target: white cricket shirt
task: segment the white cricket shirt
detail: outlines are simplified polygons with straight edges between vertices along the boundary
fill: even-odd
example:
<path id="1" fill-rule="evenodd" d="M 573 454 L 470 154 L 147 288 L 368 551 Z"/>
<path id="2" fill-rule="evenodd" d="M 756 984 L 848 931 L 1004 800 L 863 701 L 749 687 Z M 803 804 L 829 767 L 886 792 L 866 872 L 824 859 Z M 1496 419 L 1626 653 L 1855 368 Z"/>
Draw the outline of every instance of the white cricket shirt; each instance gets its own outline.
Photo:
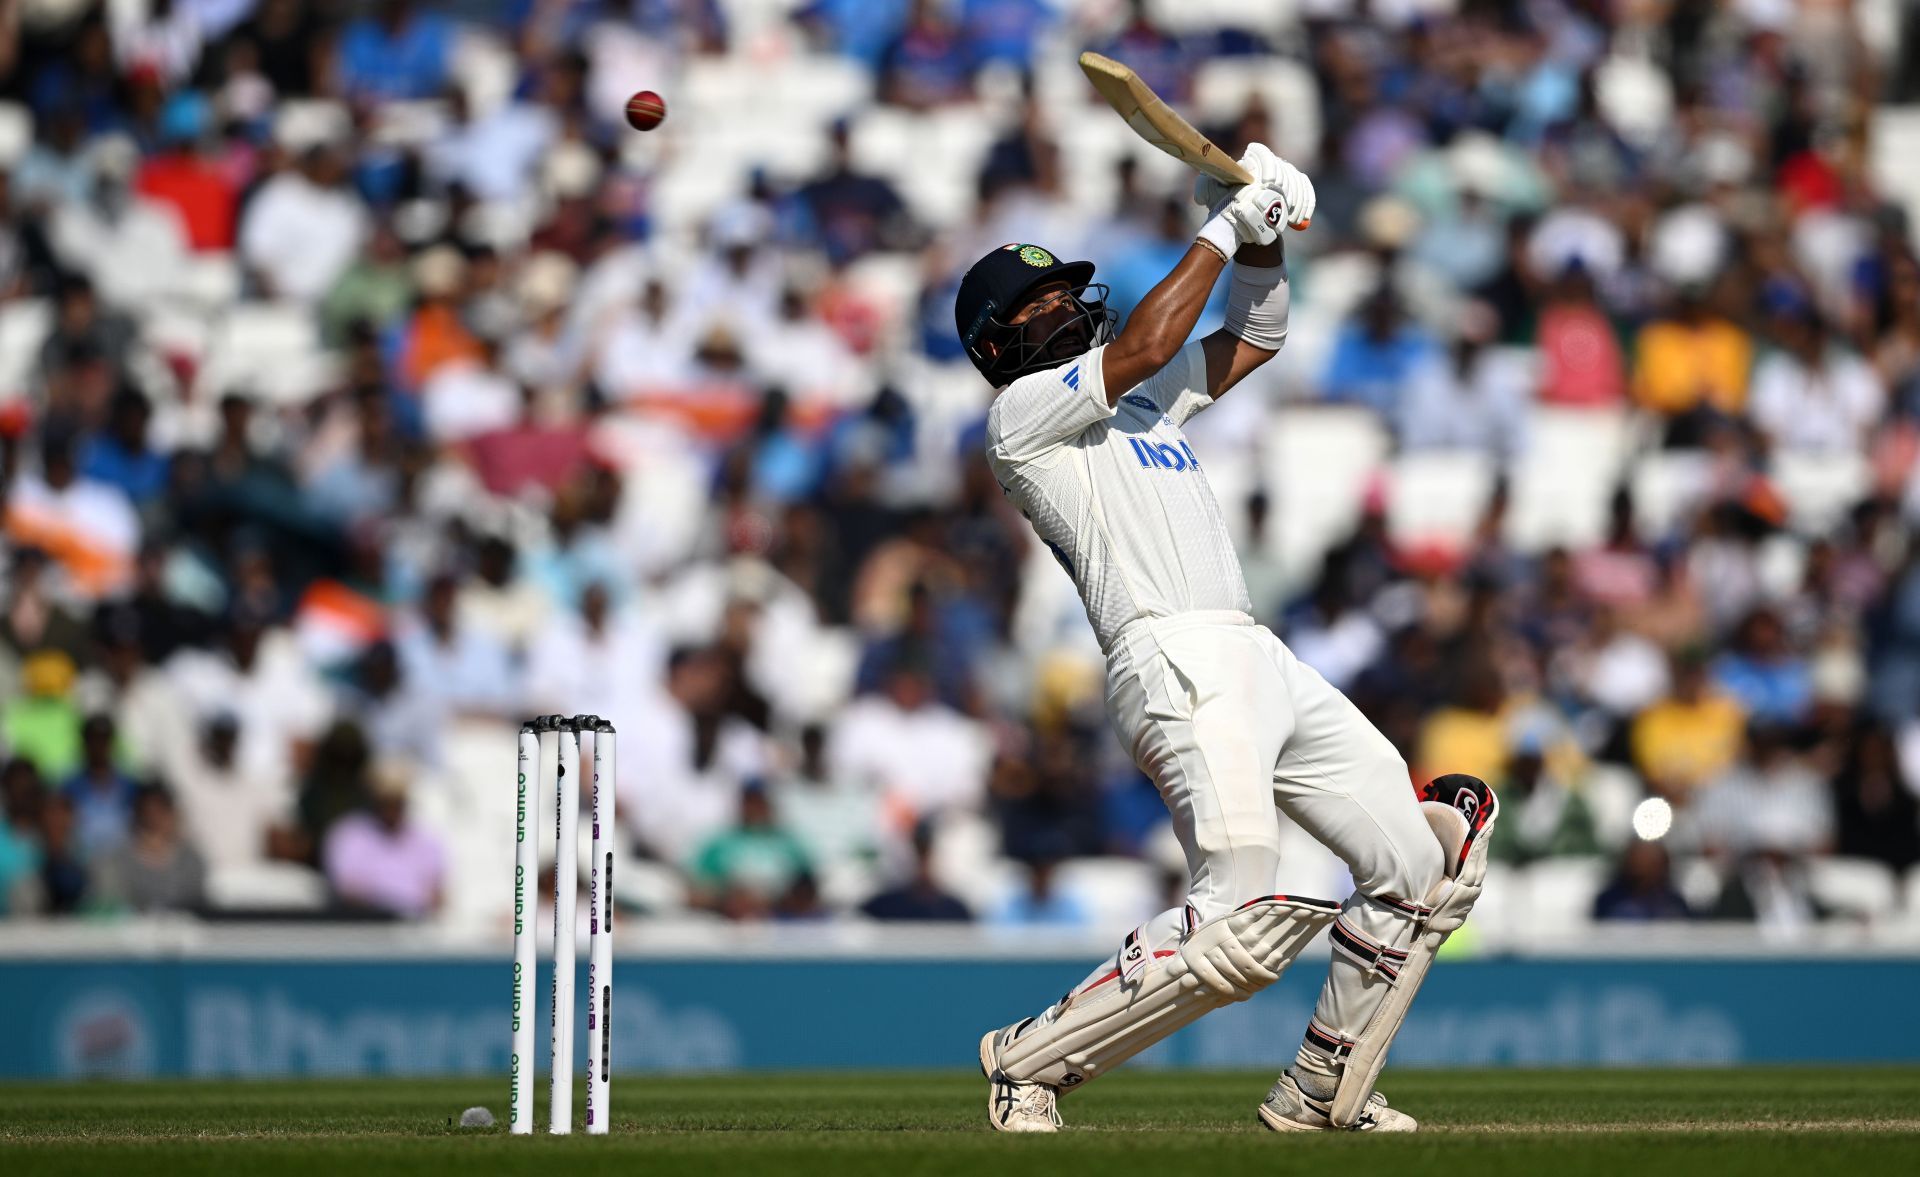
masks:
<path id="1" fill-rule="evenodd" d="M 1188 343 L 1167 366 L 1108 406 L 1102 371 L 1103 345 L 1062 366 L 1018 378 L 994 399 L 987 418 L 988 460 L 999 483 L 1073 577 L 1103 650 L 1109 649 L 1122 627 L 1132 620 L 1204 610 L 1252 611 L 1243 575 L 1219 504 L 1180 425 L 1213 401 L 1205 391 L 1205 358 L 1199 341 Z"/>

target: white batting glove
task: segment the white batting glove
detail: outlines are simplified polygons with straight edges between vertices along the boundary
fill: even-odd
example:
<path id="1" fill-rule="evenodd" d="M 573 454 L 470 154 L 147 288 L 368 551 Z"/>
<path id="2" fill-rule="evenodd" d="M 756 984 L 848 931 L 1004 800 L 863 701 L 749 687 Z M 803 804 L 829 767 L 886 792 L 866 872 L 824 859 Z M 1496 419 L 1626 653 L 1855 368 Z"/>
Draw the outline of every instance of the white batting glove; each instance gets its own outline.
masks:
<path id="1" fill-rule="evenodd" d="M 1278 189 L 1249 184 L 1232 188 L 1229 194 L 1214 205 L 1196 237 L 1212 246 L 1224 257 L 1230 260 L 1240 245 L 1267 245 L 1277 239 L 1280 227 L 1285 223 L 1286 205 L 1284 196 Z"/>
<path id="2" fill-rule="evenodd" d="M 1277 188 L 1287 201 L 1286 224 L 1298 230 L 1307 227 L 1317 206 L 1317 199 L 1311 180 L 1299 169 L 1276 154 L 1263 143 L 1251 143 L 1239 163 L 1252 176 L 1254 185 Z M 1234 186 L 1201 174 L 1196 180 L 1193 195 L 1195 202 L 1211 209 L 1222 199 L 1235 190 Z"/>

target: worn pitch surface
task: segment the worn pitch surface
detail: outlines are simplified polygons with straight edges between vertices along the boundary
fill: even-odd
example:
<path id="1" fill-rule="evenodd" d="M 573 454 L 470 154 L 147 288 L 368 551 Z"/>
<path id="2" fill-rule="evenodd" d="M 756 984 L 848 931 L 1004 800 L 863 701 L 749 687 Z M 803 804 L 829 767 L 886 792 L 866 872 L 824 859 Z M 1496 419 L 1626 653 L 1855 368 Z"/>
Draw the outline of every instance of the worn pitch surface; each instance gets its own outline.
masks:
<path id="1" fill-rule="evenodd" d="M 983 1080 L 968 1073 L 792 1074 L 683 1078 L 615 1078 L 611 1137 L 574 1136 L 523 1138 L 454 1126 L 466 1106 L 486 1105 L 504 1125 L 505 1081 L 387 1079 L 354 1081 L 0 1085 L 0 1169 L 22 1176 L 44 1173 L 324 1175 L 390 1173 L 572 1177 L 585 1174 L 943 1174 L 1184 1173 L 1273 1175 L 1348 1171 L 1452 1175 L 1523 1174 L 1702 1177 L 1707 1173 L 1920 1172 L 1920 1068 L 1779 1070 L 1390 1072 L 1382 1089 L 1425 1125 L 1415 1137 L 1274 1135 L 1258 1127 L 1252 1112 L 1271 1075 L 1151 1072 L 1115 1075 L 1062 1102 L 1070 1129 L 1054 1137 L 1004 1137 L 985 1128 Z"/>

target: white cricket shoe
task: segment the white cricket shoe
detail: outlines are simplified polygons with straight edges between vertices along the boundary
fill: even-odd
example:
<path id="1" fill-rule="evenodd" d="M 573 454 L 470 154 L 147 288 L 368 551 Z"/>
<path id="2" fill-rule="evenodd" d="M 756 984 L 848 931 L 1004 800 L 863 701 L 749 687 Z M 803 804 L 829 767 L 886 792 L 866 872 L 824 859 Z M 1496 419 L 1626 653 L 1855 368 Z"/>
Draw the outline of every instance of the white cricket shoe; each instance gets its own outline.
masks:
<path id="1" fill-rule="evenodd" d="M 1058 1131 L 1062 1124 L 1056 1105 L 1057 1089 L 1044 1083 L 1009 1080 L 999 1068 L 1000 1048 L 1012 1039 L 1022 1023 L 1015 1024 L 989 1032 L 980 1041 L 980 1066 L 989 1083 L 987 1106 L 989 1124 L 996 1130 L 1005 1132 L 1050 1133 Z"/>
<path id="2" fill-rule="evenodd" d="M 1258 1108 L 1258 1117 L 1270 1129 L 1276 1131 L 1342 1131 L 1331 1123 L 1329 1103 L 1312 1097 L 1301 1090 L 1291 1073 L 1283 1073 Z M 1388 1106 L 1386 1097 L 1376 1089 L 1370 1096 L 1357 1121 L 1345 1131 L 1364 1131 L 1409 1133 L 1417 1130 L 1418 1122 L 1412 1117 Z"/>

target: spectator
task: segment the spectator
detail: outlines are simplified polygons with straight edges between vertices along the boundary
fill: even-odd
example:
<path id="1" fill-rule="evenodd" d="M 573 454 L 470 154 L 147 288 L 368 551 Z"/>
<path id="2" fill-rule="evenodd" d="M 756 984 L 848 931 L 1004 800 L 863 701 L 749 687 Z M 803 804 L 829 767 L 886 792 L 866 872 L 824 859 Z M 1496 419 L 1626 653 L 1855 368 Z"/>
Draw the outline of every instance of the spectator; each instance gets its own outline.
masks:
<path id="1" fill-rule="evenodd" d="M 1747 719 L 1739 701 L 1711 686 L 1701 652 L 1690 650 L 1674 655 L 1671 669 L 1672 691 L 1665 699 L 1642 712 L 1633 722 L 1630 737 L 1634 762 L 1652 791 L 1680 804 L 1730 767 L 1737 755 Z"/>
<path id="2" fill-rule="evenodd" d="M 712 836 L 697 850 L 688 869 L 696 891 L 696 904 L 717 910 L 731 919 L 761 918 L 770 913 L 775 903 L 813 869 L 803 846 L 791 832 L 777 824 L 765 787 L 754 781 L 740 791 L 738 825 Z"/>
<path id="3" fill-rule="evenodd" d="M 280 97 L 305 97 L 315 95 L 331 61 L 334 38 L 324 9 L 308 0 L 263 0 L 234 31 L 233 42 L 246 47 L 257 66 L 260 78 Z"/>
<path id="4" fill-rule="evenodd" d="M 223 646 L 217 650 L 184 652 L 168 665 L 168 675 L 176 692 L 198 721 L 229 712 L 238 720 L 241 733 L 240 755 L 246 772 L 289 777 L 310 755 L 313 743 L 331 717 L 332 705 L 325 685 L 291 634 L 281 627 L 269 626 L 258 612 L 244 608 L 227 620 Z"/>
<path id="5" fill-rule="evenodd" d="M 926 666 L 910 661 L 894 666 L 887 676 L 883 693 L 859 696 L 842 712 L 829 737 L 826 762 L 836 777 L 854 782 L 882 797 L 893 828 L 904 833 L 916 821 L 937 816 L 948 809 L 977 809 L 984 796 L 990 752 L 985 732 L 973 721 L 936 700 Z"/>
<path id="6" fill-rule="evenodd" d="M 428 581 L 418 613 L 402 622 L 395 639 L 403 680 L 418 684 L 444 720 L 465 715 L 506 716 L 517 706 L 516 673 L 511 653 L 498 638 L 466 622 L 456 611 L 459 583 L 452 575 L 442 573 Z"/>
<path id="7" fill-rule="evenodd" d="M 380 0 L 373 14 L 352 21 L 342 29 L 336 50 L 339 87 L 348 99 L 365 105 L 432 98 L 445 90 L 454 47 L 455 25 L 439 12 L 422 12 L 412 0 Z"/>
<path id="8" fill-rule="evenodd" d="M 1516 459 L 1524 449 L 1526 420 L 1531 405 L 1524 367 L 1488 348 L 1498 327 L 1497 316 L 1481 303 L 1461 313 L 1460 333 L 1448 353 L 1435 348 L 1425 352 L 1406 374 L 1407 384 L 1394 422 L 1402 448 L 1408 451 L 1437 450 L 1464 450 L 1482 453 L 1504 464 Z"/>
<path id="9" fill-rule="evenodd" d="M 1837 829 L 1835 851 L 1842 855 L 1875 859 L 1900 872 L 1920 861 L 1920 806 L 1890 730 L 1882 723 L 1866 719 L 1847 732 L 1840 764 L 1830 783 Z"/>
<path id="10" fill-rule="evenodd" d="M 1194 50 L 1179 36 L 1161 27 L 1154 19 L 1145 0 L 1128 0 L 1126 21 L 1112 39 L 1099 48 L 1103 54 L 1128 64 L 1155 94 L 1176 105 L 1185 103 L 1192 93 L 1192 74 L 1196 64 Z"/>
<path id="11" fill-rule="evenodd" d="M 913 866 L 907 879 L 874 895 L 862 905 L 861 911 L 870 918 L 883 921 L 946 922 L 970 922 L 973 916 L 966 904 L 942 888 L 933 875 L 933 829 L 926 823 L 918 823 L 912 835 Z"/>
<path id="12" fill-rule="evenodd" d="M 128 137 L 116 136 L 97 140 L 88 152 L 91 183 L 84 202 L 57 204 L 51 211 L 47 226 L 47 241 L 64 268 L 87 274 L 107 304 L 132 313 L 174 293 L 188 261 L 189 242 L 174 207 L 141 195 L 134 187 L 134 174 L 139 162 L 139 149 Z"/>
<path id="13" fill-rule="evenodd" d="M 35 547 L 21 546 L 10 550 L 6 574 L 5 610 L 0 612 L 0 646 L 14 662 L 43 651 L 62 652 L 72 659 L 84 656 L 87 646 L 86 628 L 61 599 L 62 595 L 53 584 L 47 553 Z"/>
<path id="14" fill-rule="evenodd" d="M 1729 643 L 1728 651 L 1717 660 L 1713 667 L 1715 683 L 1741 704 L 1743 710 L 1757 721 L 1792 724 L 1802 719 L 1812 701 L 1812 678 L 1806 659 L 1791 649 L 1781 618 L 1770 609 L 1762 608 L 1752 611 L 1740 624 Z"/>
<path id="15" fill-rule="evenodd" d="M 1671 860 L 1662 842 L 1636 840 L 1629 843 L 1622 855 L 1615 875 L 1595 899 L 1593 913 L 1595 920 L 1643 922 L 1692 919 L 1693 915 L 1686 900 L 1674 886 L 1671 875 Z"/>
<path id="16" fill-rule="evenodd" d="M 131 841 L 102 861 L 93 897 L 96 902 L 141 913 L 197 910 L 204 903 L 206 867 L 198 852 L 181 836 L 177 812 L 170 796 L 160 788 L 143 789 L 136 798 Z"/>
<path id="17" fill-rule="evenodd" d="M 58 561 L 81 596 L 90 600 L 112 593 L 126 583 L 141 533 L 139 520 L 127 498 L 117 487 L 80 476 L 76 465 L 73 438 L 51 432 L 42 438 L 40 475 L 16 477 L 5 501 L 5 529 L 11 545 L 40 547 Z"/>
<path id="18" fill-rule="evenodd" d="M 160 128 L 163 150 L 146 160 L 138 169 L 133 186 L 140 195 L 171 207 L 179 218 L 188 246 L 197 253 L 224 253 L 234 246 L 238 196 L 233 174 L 212 153 L 212 108 L 206 96 L 187 90 L 172 96 L 162 110 Z"/>
<path id="19" fill-rule="evenodd" d="M 370 775 L 370 794 L 365 808 L 342 817 L 326 834 L 321 857 L 327 879 L 339 901 L 346 906 L 403 918 L 420 918 L 434 913 L 443 902 L 446 871 L 446 851 L 440 836 L 409 819 L 407 801 L 413 768 L 401 761 L 377 762 Z"/>
<path id="20" fill-rule="evenodd" d="M 261 185 L 248 202 L 239 224 L 238 253 L 267 297 L 311 305 L 326 297 L 346 272 L 370 235 L 370 219 L 363 205 L 345 186 L 345 161 L 339 147 L 318 144 L 303 151 L 297 167 L 281 171 Z"/>
<path id="21" fill-rule="evenodd" d="M 373 224 L 365 251 L 357 254 L 325 295 L 320 308 L 323 340 L 336 347 L 351 341 L 354 329 L 363 326 L 382 332 L 401 320 L 413 304 L 415 291 L 412 273 L 406 264 L 405 247 L 389 223 L 383 221 Z"/>
<path id="22" fill-rule="evenodd" d="M 6 761 L 0 769 L 0 916 L 22 914 L 38 906 L 41 853 L 38 839 L 41 814 L 47 791 L 32 763 L 24 758 L 16 757 Z"/>
<path id="23" fill-rule="evenodd" d="M 938 0 L 912 0 L 906 25 L 880 55 L 878 93 L 882 102 L 919 110 L 966 101 L 972 94 L 972 74 L 976 64 L 971 57 L 971 47 Z"/>
<path id="24" fill-rule="evenodd" d="M 643 705 L 651 684 L 666 664 L 667 648 L 657 620 L 639 608 L 614 609 L 608 585 L 596 579 L 582 591 L 578 613 L 567 611 L 529 634 L 528 694 L 537 710 L 567 714 L 630 715 Z"/>
<path id="25" fill-rule="evenodd" d="M 474 552 L 474 575 L 461 584 L 454 607 L 462 625 L 469 626 L 499 642 L 518 657 L 523 656 L 529 646 L 542 632 L 554 607 L 540 586 L 524 576 L 516 575 L 519 557 L 516 547 L 503 536 L 491 535 L 479 539 Z"/>
<path id="26" fill-rule="evenodd" d="M 202 722 L 191 741 L 182 741 L 166 772 L 190 844 L 197 849 L 211 871 L 254 866 L 275 858 L 304 858 L 310 849 L 294 823 L 292 784 L 285 773 L 244 766 L 238 755 L 242 730 L 233 715 L 221 713 Z"/>
<path id="27" fill-rule="evenodd" d="M 1865 360 L 1841 347 L 1812 307 L 1795 302 L 1774 317 L 1770 333 L 1780 346 L 1761 360 L 1754 370 L 1751 397 L 1752 420 L 1779 450 L 1818 453 L 1860 452 L 1870 428 L 1884 414 L 1886 394 L 1877 374 Z"/>
<path id="28" fill-rule="evenodd" d="M 839 266 L 876 250 L 909 248 L 920 235 L 907 206 L 889 179 L 857 170 L 852 157 L 850 121 L 840 118 L 830 128 L 831 157 L 826 169 L 799 189 L 796 195 L 811 221 L 811 229 L 832 263 Z"/>
<path id="29" fill-rule="evenodd" d="M 40 847 L 39 903 L 41 910 L 54 915 L 77 914 L 92 897 L 94 887 L 87 864 L 77 845 L 74 814 L 71 802 L 62 794 L 52 793 L 45 797 L 40 807 Z M 136 833 L 139 829 L 138 813 L 136 809 Z"/>
<path id="30" fill-rule="evenodd" d="M 72 660 L 63 652 L 47 650 L 29 655 L 20 666 L 19 685 L 24 694 L 11 700 L 0 716 L 0 741 L 13 755 L 26 758 L 47 781 L 66 781 L 81 765 L 81 717 L 71 697 L 76 671 Z"/>
<path id="31" fill-rule="evenodd" d="M 1703 441 L 1707 421 L 1739 415 L 1745 406 L 1754 345 L 1748 332 L 1714 309 L 1706 289 L 1693 288 L 1682 290 L 1671 313 L 1641 326 L 1635 344 L 1634 397 L 1641 406 L 1666 418 L 1666 443 L 1675 446 L 1697 446 Z"/>
<path id="32" fill-rule="evenodd" d="M 1413 766 L 1417 779 L 1425 780 L 1445 772 L 1465 773 L 1486 780 L 1497 780 L 1507 759 L 1506 692 L 1499 672 L 1492 662 L 1481 658 L 1462 670 L 1458 702 L 1435 711 L 1423 725 Z"/>
<path id="33" fill-rule="evenodd" d="M 622 746 L 636 749 L 620 758 L 621 810 L 642 843 L 660 858 L 685 863 L 715 834 L 723 830 L 737 812 L 741 791 L 749 781 L 763 779 L 767 768 L 765 747 L 757 730 L 725 709 L 729 683 L 726 665 L 715 650 L 683 646 L 669 654 L 664 687 L 633 715 L 634 738 Z"/>
<path id="34" fill-rule="evenodd" d="M 825 762 L 826 732 L 820 724 L 809 724 L 799 732 L 797 761 L 771 778 L 770 795 L 781 824 L 799 838 L 812 865 L 821 870 L 870 864 L 877 859 L 881 845 L 878 810 L 872 795 L 833 776 Z"/>
<path id="35" fill-rule="evenodd" d="M 424 161 L 429 175 L 443 185 L 456 185 L 479 201 L 510 203 L 529 196 L 540 164 L 560 132 L 562 112 L 534 102 L 510 99 L 486 114 L 476 114 L 465 89 L 455 86 L 446 93 L 450 126 L 428 146 Z"/>
<path id="36" fill-rule="evenodd" d="M 1055 864 L 1047 860 L 1034 860 L 1027 863 L 1027 875 L 1024 889 L 1010 894 L 988 915 L 987 922 L 995 927 L 1016 928 L 1084 929 L 1091 923 L 1092 914 L 1080 899 L 1055 888 Z"/>
<path id="37" fill-rule="evenodd" d="M 1055 7 L 1044 0 L 963 0 L 958 11 L 972 60 L 979 64 L 1004 63 L 1026 73 L 1031 67 L 1036 49 L 1042 44 L 1059 15 Z"/>
<path id="38" fill-rule="evenodd" d="M 138 783 L 117 768 L 114 762 L 114 727 L 110 716 L 93 714 L 87 718 L 81 728 L 82 762 L 80 770 L 67 780 L 62 790 L 73 808 L 77 843 L 82 855 L 90 860 L 102 858 L 120 849 L 130 839 Z"/>
<path id="39" fill-rule="evenodd" d="M 89 439 L 80 451 L 78 461 L 80 478 L 118 489 L 137 508 L 149 507 L 164 491 L 167 479 L 167 460 L 150 447 L 147 439 L 153 410 L 145 396 L 132 386 L 122 386 L 114 395 L 109 407 L 106 428 Z"/>
<path id="40" fill-rule="evenodd" d="M 670 389 L 690 380 L 692 357 L 686 329 L 673 312 L 666 286 L 659 279 L 649 279 L 633 307 L 617 314 L 601 334 L 594 356 L 594 381 L 604 395 L 621 401 L 642 393 Z"/>
<path id="41" fill-rule="evenodd" d="M 1584 265 L 1569 265 L 1550 289 L 1546 305 L 1539 316 L 1538 341 L 1544 371 L 1538 400 L 1545 405 L 1584 408 L 1612 408 L 1622 403 L 1626 390 L 1625 359 L 1614 329 L 1596 298 L 1592 276 Z"/>
<path id="42" fill-rule="evenodd" d="M 1834 818 L 1831 798 L 1825 783 L 1790 745 L 1787 732 L 1756 717 L 1747 729 L 1745 756 L 1699 797 L 1694 808 L 1699 829 L 1707 848 L 1736 857 L 1771 850 L 1800 855 L 1828 851 L 1834 838 Z"/>
<path id="43" fill-rule="evenodd" d="M 1384 285 L 1365 301 L 1357 317 L 1344 324 L 1337 335 L 1331 360 L 1322 380 L 1325 397 L 1329 402 L 1359 404 L 1377 411 L 1387 421 L 1398 419 L 1403 392 L 1417 370 L 1433 361 L 1438 345 L 1424 329 L 1406 316 L 1394 291 Z"/>
<path id="44" fill-rule="evenodd" d="M 1598 707 L 1611 722 L 1624 723 L 1665 697 L 1670 689 L 1668 658 L 1657 644 L 1625 627 L 1621 609 L 1603 608 L 1597 612 L 1592 627 L 1575 649 L 1564 651 L 1565 666 L 1581 696 Z"/>
<path id="45" fill-rule="evenodd" d="M 1497 860 L 1521 865 L 1545 858 L 1596 855 L 1600 848 L 1591 813 L 1585 798 L 1549 762 L 1547 741 L 1538 730 L 1522 730 L 1515 736 L 1505 771 L 1496 790 L 1501 800 L 1501 821 L 1497 823 L 1490 856 Z"/>

